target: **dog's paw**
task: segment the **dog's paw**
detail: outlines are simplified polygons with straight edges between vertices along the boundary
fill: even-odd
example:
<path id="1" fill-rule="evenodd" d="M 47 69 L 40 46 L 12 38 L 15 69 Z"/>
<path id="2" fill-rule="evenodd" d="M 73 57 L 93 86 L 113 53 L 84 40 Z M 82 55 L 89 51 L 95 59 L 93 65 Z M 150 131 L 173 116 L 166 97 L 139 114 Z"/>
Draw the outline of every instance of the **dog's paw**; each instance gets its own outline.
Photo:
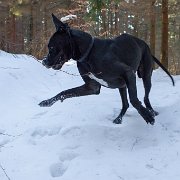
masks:
<path id="1" fill-rule="evenodd" d="M 147 124 L 150 123 L 152 125 L 154 125 L 155 121 L 154 117 L 151 112 L 147 109 L 143 107 L 141 107 L 141 111 L 139 111 L 140 114 L 144 119 L 147 123 Z"/>
<path id="2" fill-rule="evenodd" d="M 122 118 L 118 116 L 113 122 L 115 124 L 122 124 Z"/>
<path id="3" fill-rule="evenodd" d="M 39 106 L 42 107 L 50 107 L 51 106 L 56 102 L 52 99 L 47 99 L 49 100 L 45 100 L 39 103 Z"/>
<path id="4" fill-rule="evenodd" d="M 147 111 L 144 117 L 146 118 L 144 118 L 148 125 L 149 122 L 151 125 L 154 125 L 155 121 L 154 116 L 148 111 Z"/>
<path id="5" fill-rule="evenodd" d="M 155 121 L 155 120 L 156 119 L 152 118 L 149 120 L 150 119 L 146 120 L 147 124 L 150 123 L 152 125 L 154 125 Z"/>
<path id="6" fill-rule="evenodd" d="M 158 115 L 160 114 L 156 111 L 152 109 L 149 109 L 149 110 L 153 117 L 157 116 Z"/>

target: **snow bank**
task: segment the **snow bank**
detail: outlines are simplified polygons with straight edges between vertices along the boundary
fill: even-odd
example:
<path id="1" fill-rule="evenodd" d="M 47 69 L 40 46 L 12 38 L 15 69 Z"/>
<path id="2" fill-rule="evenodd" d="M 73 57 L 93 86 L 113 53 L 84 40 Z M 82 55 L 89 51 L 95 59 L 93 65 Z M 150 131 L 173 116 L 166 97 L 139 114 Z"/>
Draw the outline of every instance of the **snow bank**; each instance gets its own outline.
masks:
<path id="1" fill-rule="evenodd" d="M 155 126 L 147 125 L 134 108 L 131 105 L 126 114 L 122 125 L 116 125 L 112 123 L 113 119 L 118 115 L 121 107 L 121 103 L 118 91 L 105 88 L 102 87 L 100 96 L 89 96 L 65 100 L 63 103 L 58 102 L 49 108 L 42 108 L 38 106 L 38 103 L 57 94 L 62 90 L 80 85 L 83 83 L 79 76 L 71 76 L 59 71 L 50 70 L 45 68 L 33 58 L 25 55 L 13 55 L 0 51 L 0 94 L 1 98 L 0 111 L 0 165 L 6 170 L 0 169 L 0 179 L 4 180 L 8 179 L 4 172 L 5 171 L 11 180 L 51 180 L 55 179 L 64 180 L 128 180 L 179 180 L 180 174 L 179 170 L 180 162 L 180 76 L 175 76 L 176 86 L 172 87 L 171 82 L 164 72 L 158 70 L 153 73 L 153 86 L 150 99 L 155 110 L 161 113 L 156 118 Z M 75 61 L 64 66 L 62 70 L 78 74 Z M 142 101 L 144 93 L 141 79 L 138 79 L 138 95 Z"/>

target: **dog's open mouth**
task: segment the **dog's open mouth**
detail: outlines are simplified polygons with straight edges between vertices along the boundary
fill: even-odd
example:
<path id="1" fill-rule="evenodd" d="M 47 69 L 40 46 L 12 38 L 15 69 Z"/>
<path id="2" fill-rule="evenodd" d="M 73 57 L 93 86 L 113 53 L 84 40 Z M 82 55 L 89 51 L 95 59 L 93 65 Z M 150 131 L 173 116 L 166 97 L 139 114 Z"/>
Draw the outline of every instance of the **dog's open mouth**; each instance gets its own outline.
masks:
<path id="1" fill-rule="evenodd" d="M 53 70 L 58 70 L 62 68 L 63 64 L 67 61 L 61 59 L 63 58 L 60 56 L 59 57 L 55 62 L 55 64 L 49 65 L 47 58 L 47 57 L 44 58 L 42 62 L 42 63 L 45 67 L 49 69 L 50 68 L 55 69 Z"/>
<path id="2" fill-rule="evenodd" d="M 62 65 L 63 64 L 56 64 L 58 65 L 53 65 L 51 68 L 55 70 L 57 70 L 61 69 Z"/>
<path id="3" fill-rule="evenodd" d="M 58 70 L 62 68 L 62 64 L 58 64 L 50 66 L 42 62 L 43 65 L 48 69 L 53 68 L 51 69 Z"/>
<path id="4" fill-rule="evenodd" d="M 52 69 L 56 70 L 60 70 L 61 69 L 63 65 L 66 61 L 64 60 L 65 61 L 60 61 L 60 62 L 56 64 L 51 66 Z"/>

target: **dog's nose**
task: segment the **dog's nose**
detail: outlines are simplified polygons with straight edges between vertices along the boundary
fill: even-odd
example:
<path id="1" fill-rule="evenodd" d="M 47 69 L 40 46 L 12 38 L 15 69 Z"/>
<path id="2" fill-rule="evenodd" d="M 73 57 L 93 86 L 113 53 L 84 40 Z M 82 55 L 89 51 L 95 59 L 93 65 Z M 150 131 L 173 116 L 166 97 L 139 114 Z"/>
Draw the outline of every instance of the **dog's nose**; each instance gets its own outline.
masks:
<path id="1" fill-rule="evenodd" d="M 42 64 L 47 68 L 50 68 L 49 64 L 49 60 L 48 62 L 47 57 L 46 57 L 42 60 Z"/>
<path id="2" fill-rule="evenodd" d="M 45 67 L 47 63 L 47 60 L 45 59 L 43 59 L 42 63 Z"/>

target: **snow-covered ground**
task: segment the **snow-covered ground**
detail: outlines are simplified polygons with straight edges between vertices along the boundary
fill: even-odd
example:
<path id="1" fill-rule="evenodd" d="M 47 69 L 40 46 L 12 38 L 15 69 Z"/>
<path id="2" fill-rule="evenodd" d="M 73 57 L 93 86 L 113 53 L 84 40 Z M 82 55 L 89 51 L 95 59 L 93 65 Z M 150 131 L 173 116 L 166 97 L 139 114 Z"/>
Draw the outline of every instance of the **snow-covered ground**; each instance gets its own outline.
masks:
<path id="1" fill-rule="evenodd" d="M 32 58 L 25 55 L 14 56 L 10 54 L 0 51 L 0 158 L 0 180 L 42 180 L 143 180 L 180 180 L 180 76 L 175 76 L 176 87 L 173 87 L 169 78 L 161 69 L 154 71 L 152 80 L 153 86 L 150 98 L 153 106 L 160 114 L 156 117 L 156 121 L 154 126 L 147 124 L 132 106 L 128 109 L 122 125 L 116 125 L 112 123 L 113 119 L 119 114 L 121 106 L 121 102 L 118 90 L 102 88 L 100 95 L 90 96 L 68 99 L 63 102 L 56 102 L 51 108 L 45 108 L 39 107 L 38 103 L 55 95 L 65 89 L 81 85 L 83 82 L 79 76 L 71 76 L 59 71 L 48 70 Z M 62 68 L 68 72 L 78 74 L 75 62 L 71 61 Z M 141 79 L 137 80 L 139 99 L 143 99 L 144 92 Z"/>

